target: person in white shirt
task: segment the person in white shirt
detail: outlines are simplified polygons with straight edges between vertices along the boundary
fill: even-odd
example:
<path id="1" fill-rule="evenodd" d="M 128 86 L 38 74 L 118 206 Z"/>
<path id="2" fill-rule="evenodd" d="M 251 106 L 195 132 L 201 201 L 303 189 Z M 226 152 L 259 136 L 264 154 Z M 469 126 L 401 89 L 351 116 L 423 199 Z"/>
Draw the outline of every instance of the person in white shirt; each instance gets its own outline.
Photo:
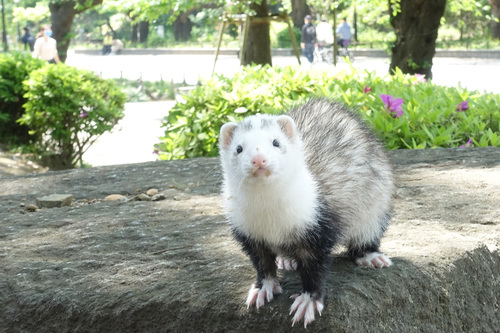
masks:
<path id="1" fill-rule="evenodd" d="M 320 44 L 323 46 L 327 46 L 332 45 L 334 41 L 333 30 L 331 25 L 327 22 L 325 18 L 322 18 L 320 23 L 317 25 L 316 30 L 318 44 Z"/>
<path id="2" fill-rule="evenodd" d="M 123 49 L 123 43 L 121 40 L 117 39 L 113 39 L 111 49 L 111 54 L 116 54 L 114 55 L 121 53 L 121 52 Z"/>
<path id="3" fill-rule="evenodd" d="M 60 60 L 58 56 L 57 48 L 57 44 L 56 40 L 52 38 L 52 30 L 48 25 L 42 28 L 43 32 L 43 36 L 39 37 L 35 42 L 34 46 L 33 57 L 48 61 L 50 63 L 55 63 L 59 64 Z"/>

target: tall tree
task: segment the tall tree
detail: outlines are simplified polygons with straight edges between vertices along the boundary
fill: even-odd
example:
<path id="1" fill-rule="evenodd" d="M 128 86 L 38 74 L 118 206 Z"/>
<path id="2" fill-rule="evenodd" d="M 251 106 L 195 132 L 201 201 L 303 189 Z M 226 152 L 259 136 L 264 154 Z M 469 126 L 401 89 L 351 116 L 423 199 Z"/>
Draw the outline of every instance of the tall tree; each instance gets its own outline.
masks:
<path id="1" fill-rule="evenodd" d="M 139 42 L 142 43 L 146 43 L 149 35 L 149 29 L 150 23 L 147 21 L 142 21 L 138 23 L 139 35 Z"/>
<path id="2" fill-rule="evenodd" d="M 293 23 L 294 27 L 301 28 L 304 24 L 304 17 L 311 14 L 311 10 L 307 3 L 306 4 L 306 0 L 291 0 L 291 6 L 292 8 L 290 16 L 291 16 Z"/>
<path id="3" fill-rule="evenodd" d="M 173 24 L 174 32 L 174 36 L 176 41 L 181 41 L 179 40 L 185 41 L 189 40 L 191 37 L 192 23 L 189 17 L 189 15 L 194 11 L 190 11 L 186 12 L 181 12 L 174 22 Z"/>
<path id="4" fill-rule="evenodd" d="M 189 16 L 197 12 L 209 9 L 223 8 L 222 4 L 211 2 L 209 3 L 197 3 L 193 8 L 186 10 L 180 12 L 173 23 L 174 35 L 176 41 L 182 40 L 185 41 L 189 40 L 191 37 L 191 33 L 193 25 Z"/>
<path id="5" fill-rule="evenodd" d="M 415 74 L 422 74 L 428 78 L 432 78 L 432 65 L 435 52 L 435 46 L 441 19 L 444 13 L 446 5 L 446 0 L 388 0 L 389 4 L 390 18 L 391 24 L 395 30 L 397 38 L 392 49 L 392 55 L 390 67 L 391 73 L 398 66 L 404 73 Z"/>
<path id="6" fill-rule="evenodd" d="M 494 18 L 491 22 L 492 37 L 496 39 L 500 39 L 500 0 L 489 0 L 491 5 L 492 13 Z"/>
<path id="7" fill-rule="evenodd" d="M 51 14 L 51 21 L 53 33 L 53 38 L 56 39 L 59 56 L 62 62 L 66 60 L 71 37 L 70 33 L 75 15 L 95 6 L 102 4 L 103 0 L 91 0 L 87 1 L 83 0 L 78 1 L 68 0 L 56 1 L 58 0 L 54 0 L 48 3 Z"/>

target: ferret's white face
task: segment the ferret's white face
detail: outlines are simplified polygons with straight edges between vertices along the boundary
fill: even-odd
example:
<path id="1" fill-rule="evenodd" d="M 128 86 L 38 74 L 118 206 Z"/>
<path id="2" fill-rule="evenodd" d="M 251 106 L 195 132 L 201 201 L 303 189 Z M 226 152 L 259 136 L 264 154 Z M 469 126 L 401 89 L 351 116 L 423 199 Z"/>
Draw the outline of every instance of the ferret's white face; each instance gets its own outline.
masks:
<path id="1" fill-rule="evenodd" d="M 265 240 L 272 244 L 283 244 L 289 242 L 299 230 L 304 230 L 310 223 L 314 223 L 317 210 L 316 184 L 306 166 L 303 154 L 302 143 L 294 121 L 288 116 L 279 116 L 262 115 L 249 117 L 239 123 L 228 123 L 221 128 L 220 143 L 221 160 L 224 169 L 223 202 L 226 213 L 233 226 L 245 234 L 255 238 Z"/>
<path id="2" fill-rule="evenodd" d="M 228 123 L 221 128 L 220 145 L 221 155 L 226 168 L 226 172 L 230 174 L 230 178 L 252 182 L 270 181 L 280 177 L 286 177 L 297 160 L 297 155 L 300 151 L 300 146 L 295 124 L 289 116 L 279 116 L 259 115 L 249 117 L 237 124 L 233 123 Z"/>

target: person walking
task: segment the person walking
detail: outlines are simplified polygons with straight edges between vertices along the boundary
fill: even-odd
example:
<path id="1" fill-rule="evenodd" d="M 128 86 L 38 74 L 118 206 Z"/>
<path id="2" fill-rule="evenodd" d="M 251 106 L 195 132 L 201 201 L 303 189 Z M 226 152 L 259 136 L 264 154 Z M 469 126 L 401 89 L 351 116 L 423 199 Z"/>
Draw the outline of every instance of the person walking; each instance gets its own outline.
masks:
<path id="1" fill-rule="evenodd" d="M 302 28 L 301 33 L 301 46 L 303 55 L 307 58 L 308 61 L 312 64 L 314 60 L 314 53 L 315 45 L 317 41 L 316 36 L 316 27 L 311 23 L 312 19 L 311 15 L 306 15 L 304 19 L 305 24 Z"/>
<path id="2" fill-rule="evenodd" d="M 41 31 L 44 34 L 36 40 L 34 46 L 33 57 L 48 61 L 50 63 L 55 63 L 59 64 L 60 62 L 57 49 L 57 44 L 56 40 L 52 36 L 52 31 L 50 26 L 44 26 Z"/>
<path id="3" fill-rule="evenodd" d="M 337 27 L 336 32 L 339 36 L 338 45 L 342 48 L 347 48 L 347 47 L 351 42 L 351 30 L 350 26 L 347 22 L 347 18 L 343 18 L 341 21 L 340 25 Z"/>
<path id="4" fill-rule="evenodd" d="M 28 28 L 26 26 L 24 29 L 23 27 L 24 33 L 21 39 L 24 45 L 24 49 L 26 50 L 27 46 L 29 46 L 31 52 L 33 52 L 34 48 L 35 39 L 30 33 Z"/>
<path id="5" fill-rule="evenodd" d="M 317 25 L 316 29 L 317 37 L 317 41 L 318 45 L 320 44 L 323 46 L 328 46 L 333 45 L 334 39 L 332 26 L 327 22 L 326 18 L 322 18 L 320 23 Z"/>
<path id="6" fill-rule="evenodd" d="M 111 50 L 113 38 L 112 39 L 111 33 L 107 32 L 104 37 L 103 40 L 103 46 L 102 53 L 103 55 L 107 55 L 111 53 Z"/>

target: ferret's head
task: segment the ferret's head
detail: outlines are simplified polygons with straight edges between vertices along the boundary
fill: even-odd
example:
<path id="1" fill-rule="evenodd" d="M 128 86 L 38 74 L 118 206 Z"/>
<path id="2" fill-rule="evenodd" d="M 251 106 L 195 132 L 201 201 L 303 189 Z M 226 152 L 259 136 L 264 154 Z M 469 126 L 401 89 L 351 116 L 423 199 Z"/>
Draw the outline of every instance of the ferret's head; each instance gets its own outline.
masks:
<path id="1" fill-rule="evenodd" d="M 286 115 L 275 116 L 267 115 L 258 115 L 249 117 L 238 123 L 228 123 L 222 126 L 220 133 L 220 152 L 225 172 L 229 178 L 252 181 L 270 181 L 277 178 L 292 176 L 296 167 L 303 164 L 302 149 L 302 143 L 294 120 Z"/>

